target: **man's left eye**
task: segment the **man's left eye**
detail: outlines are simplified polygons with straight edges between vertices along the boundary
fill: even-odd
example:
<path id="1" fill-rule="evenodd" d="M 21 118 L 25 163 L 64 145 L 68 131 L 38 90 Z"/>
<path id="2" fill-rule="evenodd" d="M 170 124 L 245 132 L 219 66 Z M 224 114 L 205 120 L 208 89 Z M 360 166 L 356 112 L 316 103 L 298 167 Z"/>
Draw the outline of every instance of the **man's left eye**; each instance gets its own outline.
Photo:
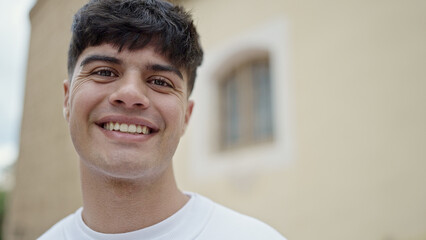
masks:
<path id="1" fill-rule="evenodd" d="M 170 88 L 174 87 L 169 83 L 166 81 L 162 79 L 154 79 L 150 81 L 155 85 L 166 87 L 172 87 Z"/>

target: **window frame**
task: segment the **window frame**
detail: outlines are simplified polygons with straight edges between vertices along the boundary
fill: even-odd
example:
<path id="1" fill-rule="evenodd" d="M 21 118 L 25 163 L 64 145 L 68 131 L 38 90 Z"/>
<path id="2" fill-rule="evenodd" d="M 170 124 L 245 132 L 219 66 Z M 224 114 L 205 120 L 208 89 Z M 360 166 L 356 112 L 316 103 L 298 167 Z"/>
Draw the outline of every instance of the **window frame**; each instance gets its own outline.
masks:
<path id="1" fill-rule="evenodd" d="M 289 80 L 289 65 L 290 53 L 288 47 L 288 29 L 286 23 L 283 19 L 274 19 L 256 27 L 256 26 L 243 33 L 238 33 L 233 37 L 226 38 L 226 42 L 205 49 L 205 59 L 199 70 L 193 95 L 195 106 L 188 128 L 184 137 L 189 168 L 188 176 L 197 181 L 215 179 L 219 176 L 226 177 L 233 177 L 237 175 L 268 170 L 275 170 L 286 165 L 294 158 L 295 148 L 295 143 L 293 139 L 295 128 L 292 111 L 293 107 L 292 86 Z M 220 108 L 218 80 L 234 66 L 265 52 L 269 54 L 273 108 L 274 140 L 263 144 L 258 144 L 248 147 L 231 149 L 233 151 L 220 151 L 219 132 L 221 125 L 218 109 Z"/>

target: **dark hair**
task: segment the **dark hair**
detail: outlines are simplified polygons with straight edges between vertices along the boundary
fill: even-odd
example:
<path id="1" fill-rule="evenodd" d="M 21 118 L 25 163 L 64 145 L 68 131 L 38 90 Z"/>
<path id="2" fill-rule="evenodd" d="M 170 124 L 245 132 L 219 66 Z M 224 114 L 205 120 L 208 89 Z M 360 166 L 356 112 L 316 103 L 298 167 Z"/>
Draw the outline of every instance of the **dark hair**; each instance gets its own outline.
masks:
<path id="1" fill-rule="evenodd" d="M 195 80 L 197 67 L 202 63 L 203 53 L 199 40 L 199 36 L 193 23 L 191 15 L 181 7 L 161 0 L 92 0 L 85 5 L 75 14 L 71 28 L 72 34 L 68 55 L 68 74 L 71 79 L 78 58 L 85 48 L 92 46 L 97 46 L 107 42 L 117 47 L 120 51 L 124 48 L 131 50 L 140 49 L 149 44 L 153 44 L 156 50 L 167 57 L 175 66 L 184 68 L 188 75 L 188 85 L 189 95 L 192 91 Z"/>

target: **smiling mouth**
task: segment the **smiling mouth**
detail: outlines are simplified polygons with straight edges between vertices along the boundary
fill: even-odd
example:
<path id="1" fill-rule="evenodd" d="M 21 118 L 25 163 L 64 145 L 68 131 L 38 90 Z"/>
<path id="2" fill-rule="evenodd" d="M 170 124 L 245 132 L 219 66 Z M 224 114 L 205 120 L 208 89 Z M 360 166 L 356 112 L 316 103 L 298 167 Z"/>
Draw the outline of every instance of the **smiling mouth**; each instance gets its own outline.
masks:
<path id="1" fill-rule="evenodd" d="M 131 124 L 122 123 L 114 122 L 106 122 L 100 125 L 106 130 L 111 131 L 118 131 L 123 133 L 136 134 L 148 135 L 152 133 L 153 131 L 152 129 L 147 126 L 143 125 Z"/>

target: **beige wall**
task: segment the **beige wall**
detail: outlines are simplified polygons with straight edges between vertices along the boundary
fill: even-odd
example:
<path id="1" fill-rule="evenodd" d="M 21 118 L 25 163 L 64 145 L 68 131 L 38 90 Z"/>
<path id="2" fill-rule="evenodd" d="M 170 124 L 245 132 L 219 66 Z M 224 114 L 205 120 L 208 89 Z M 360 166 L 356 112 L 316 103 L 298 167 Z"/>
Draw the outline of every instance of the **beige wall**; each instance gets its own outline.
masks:
<path id="1" fill-rule="evenodd" d="M 47 229 L 51 225 L 80 206 L 80 190 L 78 178 L 77 158 L 71 143 L 67 130 L 65 121 L 62 115 L 63 81 L 66 77 L 66 55 L 69 38 L 71 15 L 77 10 L 76 1 L 40 0 L 31 12 L 31 37 L 28 57 L 27 76 L 23 117 L 22 122 L 19 158 L 15 167 L 16 186 L 9 201 L 4 238 L 8 240 L 34 239 Z"/>
<path id="2" fill-rule="evenodd" d="M 289 82 L 292 107 L 288 117 L 293 123 L 294 156 L 279 167 L 244 174 L 212 177 L 199 181 L 190 165 L 191 137 L 194 133 L 190 126 L 175 158 L 177 177 L 183 189 L 199 192 L 221 203 L 265 221 L 293 240 L 325 239 L 362 239 L 371 240 L 400 239 L 415 240 L 426 239 L 426 160 L 426 30 L 426 1 L 416 1 L 368 1 L 348 0 L 344 1 L 224 0 L 190 0 L 182 2 L 194 13 L 206 54 L 214 54 L 215 49 L 232 39 L 274 19 L 283 19 L 287 24 Z M 34 239 L 53 223 L 81 205 L 78 179 L 77 158 L 72 148 L 62 115 L 62 81 L 66 76 L 66 56 L 71 16 L 84 1 L 40 0 L 31 15 L 32 27 L 25 102 L 21 136 L 21 148 L 19 160 L 16 166 L 16 185 L 9 209 L 6 239 Z M 192 119 L 195 126 L 198 119 Z"/>
<path id="3" fill-rule="evenodd" d="M 207 54 L 226 42 L 230 38 L 243 34 L 261 24 L 277 18 L 284 18 L 288 24 L 290 79 L 292 90 L 293 113 L 296 152 L 290 162 L 277 169 L 262 172 L 250 173 L 240 179 L 219 176 L 201 184 L 184 169 L 179 169 L 178 176 L 184 182 L 186 187 L 202 193 L 233 208 L 257 217 L 269 223 L 291 239 L 426 239 L 426 189 L 423 184 L 426 180 L 426 67 L 426 1 L 244 1 L 235 0 L 193 1 L 186 3 L 195 14 Z M 179 154 L 185 156 L 191 146 L 191 141 L 185 141 Z"/>

